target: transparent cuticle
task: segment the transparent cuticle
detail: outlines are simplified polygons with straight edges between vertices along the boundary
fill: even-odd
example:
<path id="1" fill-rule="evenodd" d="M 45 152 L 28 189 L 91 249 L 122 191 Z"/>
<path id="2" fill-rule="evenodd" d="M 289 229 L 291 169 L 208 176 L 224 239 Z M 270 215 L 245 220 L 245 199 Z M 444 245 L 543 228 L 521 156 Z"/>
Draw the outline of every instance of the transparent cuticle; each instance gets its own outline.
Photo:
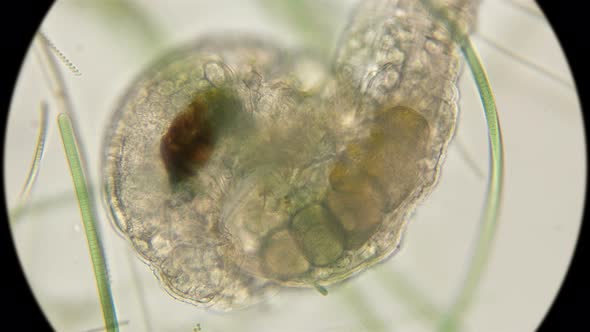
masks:
<path id="1" fill-rule="evenodd" d="M 264 300 L 267 288 L 259 284 L 305 287 L 342 281 L 391 255 L 397 249 L 411 211 L 432 191 L 457 117 L 457 96 L 445 92 L 455 87 L 460 57 L 456 47 L 474 17 L 467 8 L 451 18 L 448 3 L 425 4 L 398 2 L 368 2 L 360 4 L 340 40 L 333 63 L 352 70 L 352 76 L 332 75 L 312 93 L 300 90 L 302 83 L 293 77 L 306 77 L 302 62 L 322 69 L 322 61 L 253 35 L 244 38 L 204 37 L 184 49 L 174 50 L 146 70 L 132 86 L 116 110 L 107 135 L 103 155 L 107 204 L 115 206 L 114 218 L 124 220 L 126 237 L 157 273 L 170 292 L 197 305 L 204 303 L 209 309 L 232 310 Z M 190 92 L 183 103 L 174 100 L 192 82 L 208 82 L 202 90 Z M 377 40 L 386 37 L 394 41 L 388 49 L 376 49 L 366 40 L 367 33 Z M 177 249 L 188 242 L 201 262 L 187 267 L 179 266 L 193 252 Z M 252 181 L 251 173 L 258 173 L 255 185 L 246 202 L 239 201 L 244 194 L 242 184 Z M 438 48 L 425 46 L 426 54 L 415 46 L 427 38 L 435 40 Z M 156 236 L 165 240 L 167 247 L 142 246 Z M 407 43 L 404 28 L 413 23 L 415 43 Z M 385 27 L 381 31 L 365 21 L 370 16 Z M 212 288 L 211 292 L 193 291 L 196 284 Z M 185 77 L 179 74 L 203 70 L 200 76 Z M 235 292 L 247 292 L 249 296 L 236 298 Z M 213 202 L 213 207 L 200 205 L 201 200 Z M 341 109 L 355 112 L 351 120 Z M 231 210 L 231 219 L 224 220 L 225 210 Z M 399 54 L 403 54 L 407 65 L 402 67 Z M 154 218 L 152 210 L 162 210 L 162 214 Z M 440 18 L 429 13 L 441 11 Z M 454 6 L 474 6 L 473 2 Z M 208 238 L 195 240 L 195 234 Z M 144 231 L 147 223 L 153 231 Z M 338 110 L 332 106 L 339 99 Z"/>

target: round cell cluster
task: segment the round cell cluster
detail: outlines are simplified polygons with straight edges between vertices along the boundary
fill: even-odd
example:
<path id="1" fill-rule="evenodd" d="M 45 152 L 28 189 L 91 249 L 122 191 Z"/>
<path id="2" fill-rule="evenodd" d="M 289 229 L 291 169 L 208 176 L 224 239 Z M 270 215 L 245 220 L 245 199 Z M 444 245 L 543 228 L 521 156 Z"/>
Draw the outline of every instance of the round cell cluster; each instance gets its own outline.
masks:
<path id="1" fill-rule="evenodd" d="M 332 68 L 300 52 L 289 52 L 265 41 L 250 37 L 201 39 L 190 47 L 173 51 L 154 64 L 134 82 L 114 114 L 105 139 L 103 164 L 104 198 L 115 225 L 154 272 L 169 293 L 179 299 L 218 310 L 228 310 L 252 304 L 282 286 L 319 288 L 341 280 L 390 256 L 398 248 L 410 212 L 435 184 L 445 149 L 452 134 L 456 116 L 456 82 L 458 57 L 448 33 L 439 25 L 431 22 L 414 33 L 421 37 L 412 43 L 395 42 L 387 52 L 359 52 L 353 42 L 365 28 L 362 21 L 353 21 Z M 406 25 L 407 13 L 397 11 L 388 14 L 401 16 L 397 22 L 385 17 L 380 38 L 405 41 L 395 25 Z"/>

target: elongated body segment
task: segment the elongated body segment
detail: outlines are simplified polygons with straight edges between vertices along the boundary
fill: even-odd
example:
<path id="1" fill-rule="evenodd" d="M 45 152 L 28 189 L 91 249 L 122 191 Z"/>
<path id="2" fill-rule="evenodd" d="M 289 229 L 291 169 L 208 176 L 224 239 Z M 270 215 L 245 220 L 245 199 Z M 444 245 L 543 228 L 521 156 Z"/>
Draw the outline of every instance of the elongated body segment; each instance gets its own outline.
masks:
<path id="1" fill-rule="evenodd" d="M 218 310 L 229 310 L 255 303 L 280 286 L 311 287 L 325 291 L 323 286 L 338 282 L 390 256 L 399 246 L 410 213 L 435 185 L 447 145 L 453 134 L 457 111 L 456 82 L 459 70 L 459 55 L 451 31 L 419 0 L 378 0 L 361 2 L 343 34 L 331 68 L 305 54 L 283 50 L 273 44 L 251 37 L 202 39 L 191 46 L 166 55 L 135 81 L 116 111 L 105 138 L 104 167 L 104 198 L 115 224 L 173 297 Z M 457 28 L 469 32 L 476 7 L 472 1 L 432 1 L 432 7 L 453 14 Z"/>

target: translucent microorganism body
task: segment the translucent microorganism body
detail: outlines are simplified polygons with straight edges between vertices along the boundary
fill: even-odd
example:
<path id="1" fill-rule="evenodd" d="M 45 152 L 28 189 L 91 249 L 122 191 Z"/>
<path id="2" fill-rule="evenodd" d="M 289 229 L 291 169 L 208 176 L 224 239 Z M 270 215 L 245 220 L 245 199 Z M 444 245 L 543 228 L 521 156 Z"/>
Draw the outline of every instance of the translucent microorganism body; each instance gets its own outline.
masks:
<path id="1" fill-rule="evenodd" d="M 410 213 L 435 185 L 447 146 L 453 134 L 457 112 L 456 82 L 459 70 L 459 56 L 453 32 L 432 13 L 434 7 L 451 14 L 454 23 L 466 34 L 472 24 L 476 3 L 469 1 L 435 1 L 431 8 L 416 0 L 362 1 L 343 35 L 331 67 L 302 52 L 283 49 L 275 43 L 252 36 L 213 36 L 197 40 L 193 45 L 166 54 L 134 82 L 115 113 L 106 136 L 103 165 L 104 197 L 116 227 L 151 268 L 169 293 L 178 299 L 218 310 L 228 310 L 253 304 L 280 286 L 301 287 L 323 286 L 338 282 L 392 255 L 399 247 Z"/>

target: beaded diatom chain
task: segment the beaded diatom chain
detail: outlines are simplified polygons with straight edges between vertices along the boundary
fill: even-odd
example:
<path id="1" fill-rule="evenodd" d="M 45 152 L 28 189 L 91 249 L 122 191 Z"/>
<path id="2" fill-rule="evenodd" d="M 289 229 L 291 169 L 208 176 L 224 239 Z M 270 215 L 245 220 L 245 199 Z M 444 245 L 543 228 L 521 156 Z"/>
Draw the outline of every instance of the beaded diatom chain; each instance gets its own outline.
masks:
<path id="1" fill-rule="evenodd" d="M 390 256 L 398 248 L 410 213 L 435 185 L 446 148 L 453 134 L 457 111 L 456 81 L 459 69 L 459 54 L 451 30 L 432 13 L 433 9 L 446 12 L 463 34 L 470 32 L 477 4 L 472 1 L 435 1 L 401 0 L 361 1 L 343 35 L 330 68 L 299 51 L 285 50 L 269 41 L 250 36 L 209 36 L 165 56 L 134 81 L 115 113 L 106 135 L 103 162 L 104 198 L 116 226 L 154 272 L 169 293 L 183 301 L 224 311 L 252 304 L 279 287 L 320 287 L 342 280 Z"/>

